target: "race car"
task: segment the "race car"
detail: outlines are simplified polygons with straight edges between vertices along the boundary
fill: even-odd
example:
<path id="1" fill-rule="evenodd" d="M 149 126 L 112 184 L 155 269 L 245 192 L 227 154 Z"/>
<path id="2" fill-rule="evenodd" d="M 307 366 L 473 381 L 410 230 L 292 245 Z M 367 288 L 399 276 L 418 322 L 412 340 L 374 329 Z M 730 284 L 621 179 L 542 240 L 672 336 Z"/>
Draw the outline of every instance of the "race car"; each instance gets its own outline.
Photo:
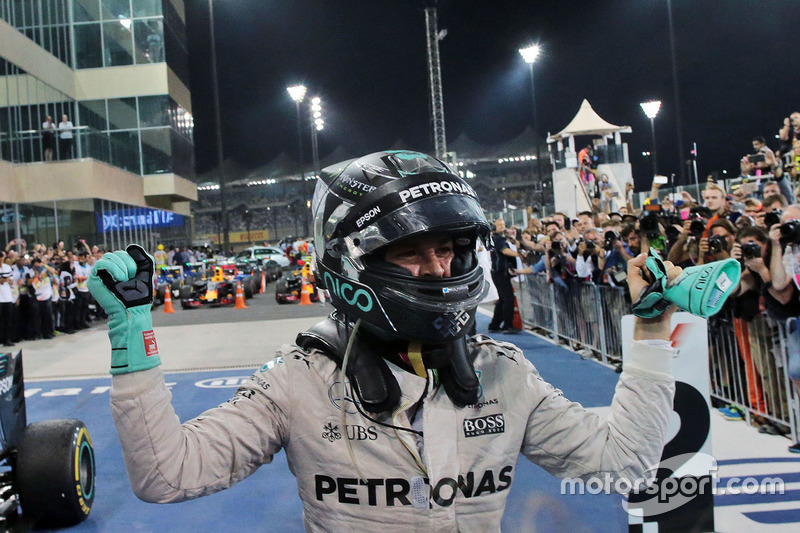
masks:
<path id="1" fill-rule="evenodd" d="M 277 281 L 276 286 L 276 300 L 279 304 L 283 304 L 291 302 L 300 301 L 301 297 L 302 283 L 304 274 L 311 287 L 310 301 L 315 302 L 319 300 L 319 293 L 315 283 L 313 275 L 305 265 L 305 261 L 299 260 L 297 269 L 290 271 Z"/>
<path id="2" fill-rule="evenodd" d="M 91 512 L 95 495 L 95 457 L 90 435 L 84 423 L 76 419 L 46 420 L 27 424 L 22 357 L 21 352 L 0 354 L 0 468 L 0 520 L 5 522 L 3 531 L 26 531 L 32 528 L 56 528 L 72 526 L 85 520 Z"/>
<path id="3" fill-rule="evenodd" d="M 178 299 L 180 296 L 180 289 L 183 284 L 183 269 L 179 266 L 164 266 L 159 269 L 156 281 L 156 288 L 153 306 L 163 305 L 166 292 L 170 291 L 172 299 Z"/>
<path id="4" fill-rule="evenodd" d="M 253 276 L 241 276 L 235 265 L 217 265 L 214 270 L 214 275 L 209 280 L 204 277 L 182 287 L 180 292 L 181 306 L 185 309 L 196 307 L 231 305 L 235 304 L 236 288 L 238 283 L 242 283 L 245 299 L 252 298 L 253 294 Z"/>

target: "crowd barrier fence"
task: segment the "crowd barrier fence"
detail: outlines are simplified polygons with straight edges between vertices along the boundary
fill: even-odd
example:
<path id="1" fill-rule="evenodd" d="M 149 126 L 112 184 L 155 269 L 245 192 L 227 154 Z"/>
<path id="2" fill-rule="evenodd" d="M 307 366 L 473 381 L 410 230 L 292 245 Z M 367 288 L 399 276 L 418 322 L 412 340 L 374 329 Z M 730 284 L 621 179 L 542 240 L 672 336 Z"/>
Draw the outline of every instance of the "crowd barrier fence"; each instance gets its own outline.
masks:
<path id="1" fill-rule="evenodd" d="M 778 321 L 762 313 L 747 321 L 733 317 L 732 313 L 724 311 L 708 320 L 709 357 L 712 398 L 737 407 L 743 412 L 747 421 L 769 422 L 796 442 L 800 436 L 800 399 L 789 375 L 789 354 L 800 351 L 800 340 L 796 318 Z M 630 312 L 630 305 L 624 289 L 568 279 L 565 286 L 548 282 L 544 274 L 521 276 L 516 293 L 523 325 L 542 331 L 556 342 L 564 342 L 578 349 L 589 349 L 605 364 L 622 364 L 621 319 Z"/>

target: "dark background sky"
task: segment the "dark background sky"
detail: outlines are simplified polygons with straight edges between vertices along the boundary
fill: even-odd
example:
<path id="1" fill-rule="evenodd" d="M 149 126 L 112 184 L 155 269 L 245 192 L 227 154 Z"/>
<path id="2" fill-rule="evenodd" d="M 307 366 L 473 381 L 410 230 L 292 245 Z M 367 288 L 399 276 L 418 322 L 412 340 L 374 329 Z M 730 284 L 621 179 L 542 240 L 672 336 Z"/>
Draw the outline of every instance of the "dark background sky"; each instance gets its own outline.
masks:
<path id="1" fill-rule="evenodd" d="M 423 1 L 419 0 L 214 0 L 225 156 L 247 169 L 265 164 L 282 152 L 297 158 L 296 113 L 285 87 L 299 82 L 309 86 L 309 94 L 323 97 L 326 127 L 319 137 L 322 157 L 339 145 L 356 154 L 386 149 L 401 138 L 407 147 L 432 152 Z M 651 168 L 640 152 L 651 149 L 650 124 L 637 104 L 653 98 L 665 102 L 655 123 L 660 173 L 679 172 L 675 102 L 673 96 L 666 0 L 439 0 L 439 28 L 449 30 L 440 45 L 447 138 L 451 142 L 462 132 L 481 143 L 500 143 L 519 135 L 532 121 L 529 73 L 517 50 L 530 42 L 539 42 L 545 51 L 534 66 L 539 130 L 543 133 L 560 131 L 571 120 L 585 97 L 605 120 L 620 125 L 630 125 L 634 131 L 622 137 L 628 143 L 637 183 L 643 187 Z M 738 158 L 749 151 L 752 135 L 764 135 L 775 148 L 774 136 L 788 113 L 800 109 L 800 77 L 795 60 L 800 0 L 672 0 L 685 152 L 690 142 L 698 142 L 700 177 L 715 169 L 738 173 Z M 198 171 L 203 174 L 216 166 L 206 1 L 186 1 Z M 306 161 L 310 153 L 306 130 Z"/>

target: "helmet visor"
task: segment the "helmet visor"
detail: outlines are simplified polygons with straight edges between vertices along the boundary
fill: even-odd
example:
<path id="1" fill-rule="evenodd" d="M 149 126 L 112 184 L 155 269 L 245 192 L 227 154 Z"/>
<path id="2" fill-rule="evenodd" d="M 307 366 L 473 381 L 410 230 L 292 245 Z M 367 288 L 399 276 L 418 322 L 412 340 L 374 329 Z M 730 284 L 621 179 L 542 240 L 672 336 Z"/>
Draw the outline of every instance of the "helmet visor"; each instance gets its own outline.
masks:
<path id="1" fill-rule="evenodd" d="M 362 230 L 351 233 L 343 238 L 352 258 L 357 258 L 400 240 L 423 233 L 455 232 L 461 230 L 477 230 L 478 236 L 484 237 L 490 233 L 490 227 L 476 198 L 459 195 L 442 195 L 423 199 L 405 205 L 369 224 Z M 365 217 L 370 215 L 366 212 Z"/>

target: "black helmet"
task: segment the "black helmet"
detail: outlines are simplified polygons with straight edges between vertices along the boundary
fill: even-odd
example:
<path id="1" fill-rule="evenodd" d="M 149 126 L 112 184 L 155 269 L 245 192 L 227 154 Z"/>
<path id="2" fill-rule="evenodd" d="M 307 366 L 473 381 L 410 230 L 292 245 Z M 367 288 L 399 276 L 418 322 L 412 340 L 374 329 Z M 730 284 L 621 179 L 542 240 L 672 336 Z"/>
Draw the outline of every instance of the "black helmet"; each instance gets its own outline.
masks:
<path id="1" fill-rule="evenodd" d="M 448 342 L 464 337 L 472 327 L 476 308 L 488 290 L 476 257 L 476 242 L 479 238 L 488 244 L 491 228 L 483 213 L 474 190 L 445 163 L 433 157 L 413 151 L 384 151 L 340 163 L 323 169 L 317 184 L 312 205 L 318 278 L 329 291 L 333 306 L 341 313 L 354 319 L 360 318 L 371 331 L 382 333 L 385 338 L 436 343 Z M 420 234 L 443 234 L 452 237 L 455 254 L 449 278 L 414 277 L 405 269 L 382 259 L 386 246 Z"/>

